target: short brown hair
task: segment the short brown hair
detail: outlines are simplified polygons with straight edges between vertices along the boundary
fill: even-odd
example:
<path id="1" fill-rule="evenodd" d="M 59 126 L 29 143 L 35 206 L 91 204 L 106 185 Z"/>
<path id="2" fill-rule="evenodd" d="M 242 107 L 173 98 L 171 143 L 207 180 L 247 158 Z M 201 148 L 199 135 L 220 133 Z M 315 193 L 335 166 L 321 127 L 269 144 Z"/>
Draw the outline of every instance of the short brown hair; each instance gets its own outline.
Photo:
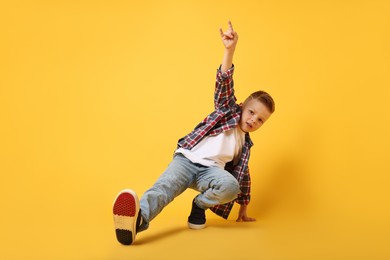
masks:
<path id="1" fill-rule="evenodd" d="M 263 91 L 257 91 L 253 93 L 244 101 L 244 104 L 248 102 L 250 100 L 255 99 L 257 100 L 266 106 L 272 114 L 275 110 L 275 104 L 273 98 L 267 92 Z"/>

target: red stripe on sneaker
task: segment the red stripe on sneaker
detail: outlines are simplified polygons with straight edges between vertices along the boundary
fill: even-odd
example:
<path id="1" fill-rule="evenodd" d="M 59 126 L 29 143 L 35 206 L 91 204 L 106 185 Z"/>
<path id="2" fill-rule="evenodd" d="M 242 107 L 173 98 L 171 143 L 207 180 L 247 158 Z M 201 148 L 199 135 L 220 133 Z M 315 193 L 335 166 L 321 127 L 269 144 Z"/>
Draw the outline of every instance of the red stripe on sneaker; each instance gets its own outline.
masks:
<path id="1" fill-rule="evenodd" d="M 115 202 L 113 210 L 113 213 L 116 215 L 126 216 L 133 217 L 136 215 L 136 203 L 135 199 L 132 194 L 128 193 L 123 193 L 118 196 L 118 197 Z"/>

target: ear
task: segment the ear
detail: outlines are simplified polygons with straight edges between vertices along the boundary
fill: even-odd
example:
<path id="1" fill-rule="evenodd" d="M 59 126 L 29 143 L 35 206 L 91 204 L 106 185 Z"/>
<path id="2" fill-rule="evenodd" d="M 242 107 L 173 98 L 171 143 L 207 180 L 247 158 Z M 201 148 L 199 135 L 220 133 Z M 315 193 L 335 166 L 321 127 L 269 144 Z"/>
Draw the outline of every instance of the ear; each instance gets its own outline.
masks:
<path id="1" fill-rule="evenodd" d="M 239 105 L 242 110 L 243 104 L 244 103 L 240 103 Z"/>

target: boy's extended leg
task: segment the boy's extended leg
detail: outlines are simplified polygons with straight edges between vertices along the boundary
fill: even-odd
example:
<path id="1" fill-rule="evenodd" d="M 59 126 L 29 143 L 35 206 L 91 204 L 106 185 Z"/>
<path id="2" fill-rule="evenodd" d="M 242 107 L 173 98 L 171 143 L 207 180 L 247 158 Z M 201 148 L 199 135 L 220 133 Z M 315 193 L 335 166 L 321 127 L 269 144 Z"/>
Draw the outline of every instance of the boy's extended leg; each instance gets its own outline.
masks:
<path id="1" fill-rule="evenodd" d="M 124 190 L 120 192 L 115 200 L 113 209 L 115 226 L 117 238 L 119 242 L 125 245 L 130 245 L 134 242 L 136 234 L 147 229 L 150 221 L 158 215 L 166 205 L 170 203 L 173 199 L 187 189 L 195 179 L 196 173 L 199 172 L 199 168 L 182 155 L 177 154 L 166 170 L 151 188 L 145 192 L 140 202 L 135 192 L 131 190 Z"/>
<path id="2" fill-rule="evenodd" d="M 144 222 L 140 227 L 140 231 L 147 229 L 150 221 L 154 219 L 163 209 L 167 205 L 176 197 L 186 190 L 195 180 L 200 168 L 181 154 L 176 154 L 174 158 L 165 171 L 159 178 L 151 188 L 144 193 L 140 201 L 141 212 Z"/>

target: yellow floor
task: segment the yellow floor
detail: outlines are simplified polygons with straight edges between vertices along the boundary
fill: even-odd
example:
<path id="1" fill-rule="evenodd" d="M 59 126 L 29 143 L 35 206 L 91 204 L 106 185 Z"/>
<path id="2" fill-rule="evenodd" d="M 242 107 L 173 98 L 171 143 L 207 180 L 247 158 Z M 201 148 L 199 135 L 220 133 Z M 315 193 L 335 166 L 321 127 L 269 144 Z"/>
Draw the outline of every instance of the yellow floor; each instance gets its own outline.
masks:
<path id="1" fill-rule="evenodd" d="M 24 216 L 2 215 L 2 259 L 94 259 L 108 260 L 131 259 L 143 260 L 150 259 L 248 259 L 285 260 L 338 259 L 342 260 L 371 259 L 387 259 L 390 255 L 387 247 L 389 234 L 375 232 L 376 223 L 365 223 L 366 226 L 350 222 L 340 216 L 338 220 L 332 219 L 328 221 L 310 214 L 306 211 L 298 210 L 286 212 L 286 207 L 280 208 L 280 200 L 266 208 L 262 207 L 263 213 L 251 210 L 251 215 L 256 217 L 258 221 L 251 223 L 235 223 L 234 218 L 237 208 L 233 212 L 230 220 L 224 220 L 207 211 L 208 225 L 204 230 L 189 230 L 186 225 L 190 202 L 195 193 L 191 191 L 186 192 L 167 207 L 151 224 L 150 229 L 139 234 L 132 246 L 122 246 L 116 241 L 111 212 L 112 199 L 116 194 L 109 197 L 107 192 L 85 189 L 86 193 L 80 196 L 80 200 L 66 201 L 66 194 L 56 194 L 62 202 L 52 198 L 43 199 L 34 212 L 27 212 Z M 333 212 L 329 217 L 337 218 L 337 213 Z"/>

